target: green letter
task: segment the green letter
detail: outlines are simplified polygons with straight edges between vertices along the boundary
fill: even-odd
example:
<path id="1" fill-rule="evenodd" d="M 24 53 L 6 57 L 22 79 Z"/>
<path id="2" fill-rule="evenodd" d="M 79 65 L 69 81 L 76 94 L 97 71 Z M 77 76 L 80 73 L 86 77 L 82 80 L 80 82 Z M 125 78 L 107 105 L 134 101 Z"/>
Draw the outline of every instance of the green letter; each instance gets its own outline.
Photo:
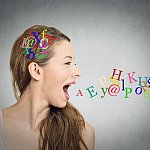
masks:
<path id="1" fill-rule="evenodd" d="M 101 88 L 104 94 L 105 95 L 100 97 L 103 98 L 106 94 L 108 88 L 107 87 L 105 92 L 104 88 Z"/>
<path id="2" fill-rule="evenodd" d="M 132 88 L 126 88 L 125 87 L 126 96 L 123 98 L 129 98 L 128 95 L 128 94 L 132 92 Z M 129 89 L 129 91 L 127 90 Z"/>
<path id="3" fill-rule="evenodd" d="M 97 92 L 95 93 L 96 92 L 92 89 L 91 91 L 90 88 L 95 88 L 92 86 L 86 89 L 89 93 L 91 97 L 89 98 L 91 98 L 97 95 L 98 93 Z M 92 93 L 93 93 L 93 94 L 92 95 Z"/>

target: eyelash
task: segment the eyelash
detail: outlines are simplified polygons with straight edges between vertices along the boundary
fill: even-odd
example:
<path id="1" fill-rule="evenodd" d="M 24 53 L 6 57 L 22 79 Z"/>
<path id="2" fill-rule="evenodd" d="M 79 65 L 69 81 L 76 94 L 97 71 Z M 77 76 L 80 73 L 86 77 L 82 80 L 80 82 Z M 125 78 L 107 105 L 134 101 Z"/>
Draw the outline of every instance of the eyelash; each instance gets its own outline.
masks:
<path id="1" fill-rule="evenodd" d="M 64 64 L 69 65 L 72 64 L 70 63 L 72 62 L 68 62 Z"/>
<path id="2" fill-rule="evenodd" d="M 70 63 L 72 62 L 68 62 L 64 64 L 69 65 L 72 64 Z M 78 64 L 73 64 L 76 65 Z"/>

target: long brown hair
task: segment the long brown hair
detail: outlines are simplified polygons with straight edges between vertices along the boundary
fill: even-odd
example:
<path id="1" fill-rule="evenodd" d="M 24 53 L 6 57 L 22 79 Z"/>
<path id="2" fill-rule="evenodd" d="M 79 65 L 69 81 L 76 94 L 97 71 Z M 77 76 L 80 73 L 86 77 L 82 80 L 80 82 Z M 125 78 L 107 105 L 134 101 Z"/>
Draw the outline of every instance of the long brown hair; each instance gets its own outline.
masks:
<path id="1" fill-rule="evenodd" d="M 64 34 L 57 29 L 53 27 L 49 27 L 44 25 L 35 25 L 26 30 L 20 37 L 18 37 L 14 44 L 12 48 L 10 59 L 10 68 L 12 73 L 13 81 L 14 92 L 17 100 L 18 101 L 25 90 L 29 84 L 31 80 L 31 78 L 30 74 L 28 70 L 28 65 L 33 61 L 37 63 L 41 67 L 46 65 L 47 61 L 53 57 L 54 53 L 54 48 L 56 43 L 62 40 L 66 40 L 70 42 L 70 39 Z M 88 149 L 82 138 L 82 132 L 85 127 L 85 123 L 84 119 L 77 109 L 72 105 L 68 102 L 64 108 L 58 108 L 53 106 L 49 106 L 49 111 L 47 117 L 40 122 L 40 126 L 39 131 L 40 135 L 39 140 L 39 150 L 81 150 L 81 147 L 83 147 L 87 150 L 89 150 Z M 35 32 L 36 33 L 41 32 L 46 29 L 48 34 L 56 40 L 52 40 L 51 44 L 49 43 L 48 47 L 48 51 L 47 55 L 43 59 L 39 59 L 35 57 L 34 59 L 30 59 L 24 54 L 25 48 L 22 48 L 21 45 L 24 39 L 30 36 L 31 36 L 31 32 Z M 37 47 L 32 49 L 36 54 Z"/>

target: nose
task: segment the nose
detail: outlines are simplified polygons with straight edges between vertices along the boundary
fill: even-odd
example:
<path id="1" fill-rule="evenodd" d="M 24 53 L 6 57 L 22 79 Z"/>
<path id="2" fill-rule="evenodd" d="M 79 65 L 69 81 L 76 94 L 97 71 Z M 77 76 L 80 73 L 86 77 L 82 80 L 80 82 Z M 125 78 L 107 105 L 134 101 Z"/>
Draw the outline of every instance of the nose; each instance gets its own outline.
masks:
<path id="1" fill-rule="evenodd" d="M 72 76 L 76 78 L 75 79 L 80 77 L 81 75 L 79 68 L 75 65 L 74 72 L 73 70 Z"/>

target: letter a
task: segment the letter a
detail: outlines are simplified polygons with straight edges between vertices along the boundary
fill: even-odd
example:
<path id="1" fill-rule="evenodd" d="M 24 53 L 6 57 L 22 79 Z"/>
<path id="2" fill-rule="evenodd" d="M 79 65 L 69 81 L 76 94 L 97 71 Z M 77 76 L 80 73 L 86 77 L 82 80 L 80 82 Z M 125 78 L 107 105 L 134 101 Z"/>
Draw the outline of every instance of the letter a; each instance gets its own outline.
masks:
<path id="1" fill-rule="evenodd" d="M 80 91 L 82 90 L 79 90 L 76 96 L 82 96 L 83 96 L 82 92 Z M 79 94 L 80 94 L 81 95 L 79 95 Z"/>

